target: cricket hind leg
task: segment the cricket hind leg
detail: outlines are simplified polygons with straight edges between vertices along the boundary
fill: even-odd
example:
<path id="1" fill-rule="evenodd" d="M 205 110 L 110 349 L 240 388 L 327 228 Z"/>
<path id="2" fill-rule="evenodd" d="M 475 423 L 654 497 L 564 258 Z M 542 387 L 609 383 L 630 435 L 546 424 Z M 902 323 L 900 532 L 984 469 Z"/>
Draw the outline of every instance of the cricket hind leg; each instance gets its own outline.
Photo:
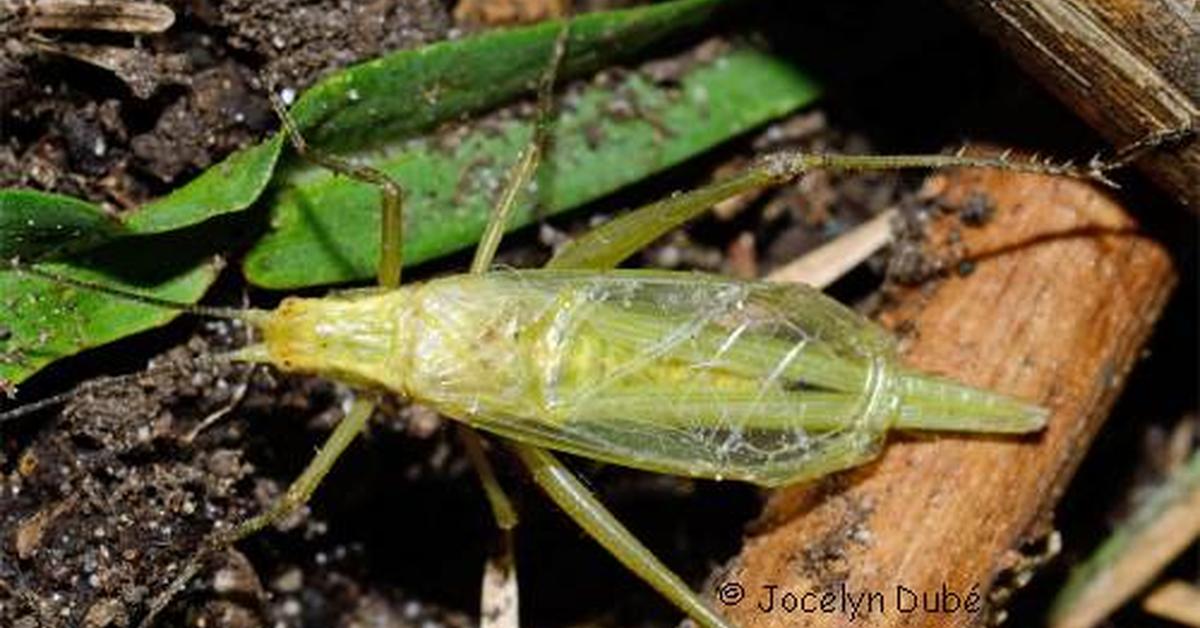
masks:
<path id="1" fill-rule="evenodd" d="M 1036 157 L 1014 159 L 1006 152 L 996 156 L 984 156 L 963 154 L 851 155 L 785 151 L 765 156 L 745 170 L 727 179 L 639 207 L 593 229 L 569 244 L 547 263 L 546 268 L 599 270 L 614 268 L 631 255 L 676 228 L 701 215 L 718 202 L 751 191 L 782 184 L 812 170 L 854 171 L 879 170 L 931 170 L 951 168 L 989 168 L 1014 172 L 1065 176 L 1097 182 L 1112 187 L 1116 186 L 1107 175 L 1155 149 L 1193 137 L 1198 132 L 1195 124 L 1154 133 L 1116 150 L 1110 159 L 1095 157 L 1085 164 L 1077 165 L 1069 161 L 1057 162 Z"/>
<path id="2" fill-rule="evenodd" d="M 545 267 L 561 269 L 606 269 L 615 267 L 631 255 L 669 232 L 704 213 L 717 202 L 751 191 L 782 184 L 810 170 L 834 170 L 838 171 L 967 168 L 991 168 L 1019 172 L 1068 176 L 1093 180 L 1112 186 L 1105 174 L 1124 163 L 1094 161 L 1084 166 L 1076 166 L 1069 162 L 1058 163 L 1037 159 L 1011 159 L 1008 154 L 993 157 L 965 155 L 851 155 L 787 152 L 781 152 L 764 157 L 745 170 L 727 179 L 637 208 L 591 230 L 562 249 Z"/>

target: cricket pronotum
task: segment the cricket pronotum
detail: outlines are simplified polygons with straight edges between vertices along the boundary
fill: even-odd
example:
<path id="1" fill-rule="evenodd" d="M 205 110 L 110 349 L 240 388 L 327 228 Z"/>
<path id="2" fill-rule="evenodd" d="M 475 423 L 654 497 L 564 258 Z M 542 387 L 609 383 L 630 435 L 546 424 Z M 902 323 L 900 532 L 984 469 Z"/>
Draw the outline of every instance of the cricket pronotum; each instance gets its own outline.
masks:
<path id="1" fill-rule="evenodd" d="M 541 130 L 518 161 L 480 243 L 470 273 L 400 286 L 402 190 L 384 174 L 308 150 L 284 113 L 285 129 L 300 153 L 336 171 L 380 186 L 384 214 L 378 292 L 286 299 L 275 311 L 183 306 L 76 280 L 28 265 L 13 264 L 18 272 L 195 314 L 245 320 L 261 332 L 261 341 L 229 357 L 334 378 L 363 390 L 402 396 L 508 441 L 542 490 L 619 560 L 702 626 L 728 626 L 727 622 L 633 537 L 548 449 L 652 471 L 777 486 L 847 468 L 876 456 L 889 429 L 1021 433 L 1042 429 L 1048 413 L 1035 405 L 906 369 L 897 361 L 889 335 L 846 307 L 803 285 L 744 281 L 693 273 L 614 269 L 626 257 L 725 198 L 785 182 L 808 170 L 982 167 L 1103 178 L 1103 167 L 1082 170 L 1043 162 L 947 155 L 857 156 L 784 153 L 774 155 L 725 180 L 633 210 L 577 239 L 540 270 L 491 270 L 490 265 L 518 191 L 526 187 L 540 159 Z M 227 533 L 217 534 L 149 608 L 147 624 L 201 568 L 201 555 L 248 536 L 303 504 L 370 416 L 374 402 L 363 394 L 276 506 Z M 502 527 L 513 522 L 504 495 L 482 456 L 473 456 Z M 539 90 L 539 130 L 544 127 L 553 80 L 565 47 L 565 25 Z"/>

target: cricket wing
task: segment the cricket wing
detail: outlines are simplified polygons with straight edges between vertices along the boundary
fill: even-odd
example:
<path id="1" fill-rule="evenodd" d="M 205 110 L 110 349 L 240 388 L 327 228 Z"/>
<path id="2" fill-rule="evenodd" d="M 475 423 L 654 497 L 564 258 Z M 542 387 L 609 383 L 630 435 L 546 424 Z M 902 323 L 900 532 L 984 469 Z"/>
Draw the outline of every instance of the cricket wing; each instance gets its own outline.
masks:
<path id="1" fill-rule="evenodd" d="M 862 317 L 806 286 L 737 281 L 698 274 L 651 271 L 586 272 L 582 271 L 505 271 L 446 281 L 445 292 L 464 295 L 452 309 L 461 320 L 491 316 L 488 326 L 459 344 L 473 351 L 457 351 L 454 360 L 444 360 L 424 401 L 472 425 L 504 436 L 616 464 L 681 475 L 744 480 L 765 485 L 777 485 L 851 466 L 873 456 L 896 409 L 888 393 L 887 371 L 892 349 L 889 337 Z M 477 307 L 478 317 L 463 312 Z"/>

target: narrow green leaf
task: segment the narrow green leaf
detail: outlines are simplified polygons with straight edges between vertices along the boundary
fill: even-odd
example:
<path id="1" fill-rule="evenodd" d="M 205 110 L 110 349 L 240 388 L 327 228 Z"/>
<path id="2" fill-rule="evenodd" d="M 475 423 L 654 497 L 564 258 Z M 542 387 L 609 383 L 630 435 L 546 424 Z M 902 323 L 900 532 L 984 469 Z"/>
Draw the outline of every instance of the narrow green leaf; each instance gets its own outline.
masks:
<path id="1" fill-rule="evenodd" d="M 0 278 L 0 353 L 0 383 L 17 384 L 52 361 L 171 321 L 179 312 L 123 301 L 12 272 L 2 272 Z M 214 280 L 219 266 L 206 250 L 210 244 L 186 232 L 166 236 L 126 238 L 89 251 L 86 255 L 66 262 L 46 265 L 48 269 L 74 277 L 96 281 L 174 301 L 189 303 L 197 301 Z"/>
<path id="2" fill-rule="evenodd" d="M 143 234 L 158 233 L 187 227 L 220 215 L 241 211 L 249 207 L 256 201 L 271 179 L 283 144 L 281 136 L 276 135 L 266 142 L 237 151 L 190 182 L 167 196 L 142 206 L 126 218 L 125 223 L 130 231 Z"/>
<path id="3" fill-rule="evenodd" d="M 352 67 L 314 86 L 294 105 L 293 114 L 309 143 L 332 150 L 357 149 L 387 143 L 471 112 L 490 108 L 530 91 L 544 71 L 561 23 L 545 22 L 530 27 L 493 31 L 469 39 L 441 42 L 413 50 L 404 51 Z M 677 0 L 642 8 L 586 14 L 573 20 L 562 75 L 566 78 L 589 73 L 621 60 L 632 58 L 650 44 L 704 22 L 724 0 Z"/>
<path id="4" fill-rule="evenodd" d="M 569 102 L 555 125 L 553 148 L 537 179 L 536 203 L 528 203 L 514 212 L 513 228 L 531 223 L 540 211 L 548 214 L 577 206 L 702 152 L 716 144 L 814 100 L 818 90 L 793 67 L 759 51 L 740 48 L 690 69 L 677 85 L 657 85 L 641 75 L 631 75 L 615 85 L 591 86 Z M 431 136 L 357 152 L 352 157 L 388 172 L 406 189 L 406 263 L 419 262 L 475 243 L 483 230 L 490 207 L 514 161 L 528 139 L 532 124 L 530 120 L 508 120 L 461 136 Z M 378 253 L 378 194 L 373 188 L 310 166 L 286 170 L 284 189 L 273 199 L 273 230 L 256 245 L 245 260 L 244 271 L 251 282 L 270 288 L 288 288 L 364 279 L 373 275 Z"/>
<path id="5" fill-rule="evenodd" d="M 1051 625 L 1069 625 L 1068 620 L 1084 617 L 1101 621 L 1103 617 L 1090 617 L 1099 608 L 1107 614 L 1118 609 L 1143 586 L 1151 581 L 1158 571 L 1165 568 L 1189 546 L 1194 545 L 1200 526 L 1195 523 L 1195 505 L 1200 497 L 1200 451 L 1194 451 L 1187 462 L 1180 466 L 1160 484 L 1148 490 L 1130 515 L 1099 546 L 1087 559 L 1072 568 L 1069 578 L 1052 603 L 1048 618 Z M 1140 577 L 1142 582 L 1128 582 Z"/>
<path id="6" fill-rule="evenodd" d="M 14 257 L 33 259 L 61 253 L 69 249 L 76 250 L 93 245 L 116 236 L 122 231 L 120 225 L 91 204 L 71 197 L 20 189 L 0 191 L 0 259 L 7 260 Z"/>
<path id="7" fill-rule="evenodd" d="M 307 142 L 326 150 L 357 149 L 399 139 L 437 124 L 502 103 L 528 91 L 544 69 L 559 26 L 553 22 L 530 27 L 490 32 L 470 39 L 442 42 L 416 49 L 402 51 L 350 67 L 319 82 L 300 97 L 292 112 Z M 179 190 L 134 212 L 126 220 L 127 227 L 138 233 L 155 233 L 186 227 L 220 215 L 243 210 L 255 202 L 271 179 L 283 144 L 281 135 L 260 144 L 236 152 Z M 703 21 L 722 0 L 678 0 L 646 8 L 589 14 L 574 20 L 565 71 L 567 75 L 587 72 L 632 55 L 654 41 Z"/>

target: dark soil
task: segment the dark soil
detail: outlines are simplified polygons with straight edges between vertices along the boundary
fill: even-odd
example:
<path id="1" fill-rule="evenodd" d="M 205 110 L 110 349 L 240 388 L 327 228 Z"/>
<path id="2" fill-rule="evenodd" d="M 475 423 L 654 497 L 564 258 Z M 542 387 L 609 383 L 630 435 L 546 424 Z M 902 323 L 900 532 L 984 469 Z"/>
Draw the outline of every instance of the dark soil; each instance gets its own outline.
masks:
<path id="1" fill-rule="evenodd" d="M 4 426 L 0 464 L 0 626 L 128 626 L 140 620 L 148 600 L 176 574 L 209 532 L 263 510 L 298 473 L 353 397 L 339 384 L 226 365 L 210 357 L 246 341 L 238 326 L 181 321 L 162 332 L 120 344 L 52 369 L 22 392 L 23 401 L 74 387 L 78 392 L 62 407 Z M 0 185 L 33 187 L 91 199 L 117 213 L 171 189 L 275 126 L 264 88 L 301 90 L 331 70 L 392 50 L 442 39 L 479 25 L 455 22 L 451 5 L 437 0 L 350 2 L 327 0 L 172 0 L 177 23 L 162 35 L 32 31 L 20 12 L 0 21 L 6 39 L 0 66 Z M 222 626 L 473 626 L 483 559 L 496 536 L 482 494 L 455 438 L 441 418 L 421 408 L 391 402 L 377 412 L 368 434 L 349 449 L 308 509 L 221 556 L 164 615 L 162 625 Z M 696 184 L 770 150 L 784 147 L 859 152 L 875 149 L 936 150 L 965 138 L 1029 145 L 1055 154 L 1084 155 L 1100 145 L 936 2 L 901 11 L 869 3 L 853 11 L 818 2 L 804 18 L 746 16 L 773 47 L 808 61 L 831 89 L 824 112 L 803 113 L 634 189 L 597 209 L 624 207 Z M 925 254 L 922 225 L 931 212 L 955 212 L 967 230 L 990 219 L 986 197 L 955 208 L 934 207 L 916 194 L 917 181 L 892 174 L 840 176 L 814 173 L 781 190 L 737 201 L 647 250 L 640 260 L 647 265 L 760 275 L 891 206 L 905 209 L 899 244 L 832 288 L 837 297 L 871 308 L 887 305 L 883 279 L 912 282 L 968 268 Z M 522 613 L 528 625 L 672 625 L 678 615 L 549 507 L 501 451 L 495 452 L 504 483 L 515 491 L 523 517 L 518 540 Z M 751 487 L 682 480 L 574 461 L 603 499 L 645 542 L 695 585 L 738 550 L 744 525 L 757 514 L 759 495 Z M 1195 359 L 1154 357 L 1121 411 L 1152 417 L 1149 428 L 1120 421 L 1121 443 L 1163 437 L 1195 403 Z M 1103 514 L 1125 501 L 1077 486 L 1069 499 L 1108 506 L 1064 511 L 1064 525 L 1082 540 L 1067 553 L 1082 554 L 1105 532 Z M 514 237 L 503 254 L 512 263 L 543 260 L 550 245 L 589 226 L 593 211 Z M 1106 469 L 1106 487 L 1132 485 L 1156 457 L 1102 437 L 1096 464 Z M 48 40 L 55 46 L 114 47 L 130 51 L 117 72 L 44 48 Z M 1196 315 L 1184 294 L 1154 346 L 1180 342 Z M 1016 601 L 1018 625 L 1038 622 L 1061 567 L 1043 588 Z M 885 68 L 862 51 L 866 41 L 881 50 L 907 50 Z M 1153 373 L 1168 373 L 1180 392 L 1162 396 Z M 932 58 L 922 52 L 931 40 L 949 51 Z M 1013 119 L 1014 104 L 1042 114 Z M 218 292 L 235 296 L 242 287 L 225 285 Z M 936 75 L 965 77 L 948 86 Z"/>
<path id="2" fill-rule="evenodd" d="M 389 1 L 356 3 L 295 0 L 179 0 L 167 3 L 176 11 L 176 22 L 168 32 L 154 36 L 86 31 L 39 32 L 30 26 L 38 9 L 32 4 L 0 21 L 6 44 L 0 67 L 0 121 L 5 133 L 0 148 L 0 186 L 30 186 L 86 198 L 116 209 L 131 207 L 157 195 L 259 137 L 275 123 L 264 87 L 300 91 L 330 71 L 388 52 L 445 38 L 452 24 L 446 6 L 436 0 Z M 101 49 L 121 51 L 117 72 L 84 62 Z"/>

